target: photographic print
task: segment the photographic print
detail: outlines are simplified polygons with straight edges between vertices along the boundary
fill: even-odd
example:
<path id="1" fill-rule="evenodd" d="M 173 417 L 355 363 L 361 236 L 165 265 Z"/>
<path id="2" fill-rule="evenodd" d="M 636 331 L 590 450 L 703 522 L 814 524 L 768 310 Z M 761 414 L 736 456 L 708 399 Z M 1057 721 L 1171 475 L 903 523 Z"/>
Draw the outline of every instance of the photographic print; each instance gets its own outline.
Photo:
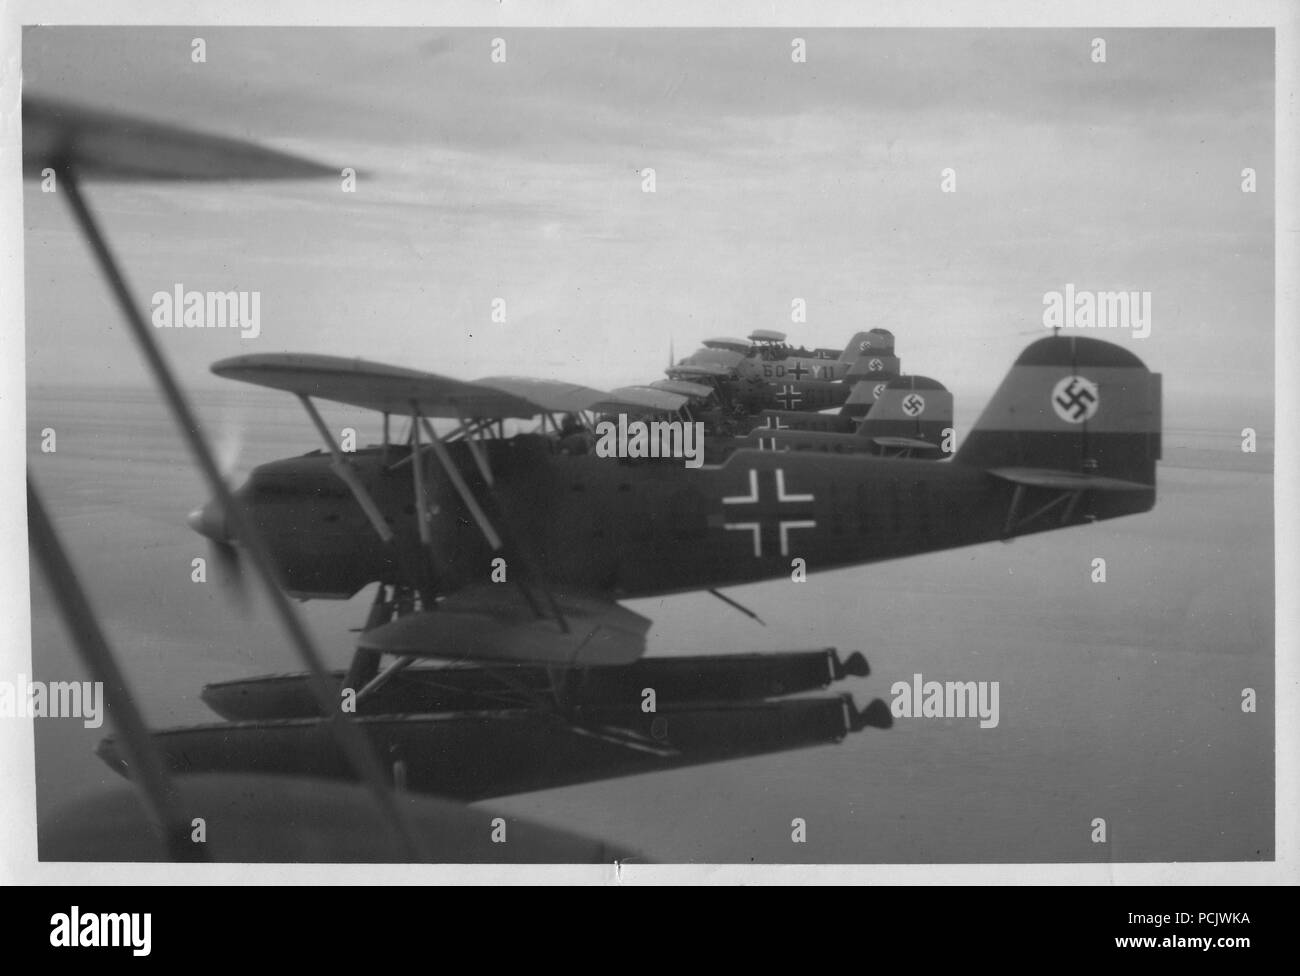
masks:
<path id="1" fill-rule="evenodd" d="M 37 858 L 43 862 L 974 865 L 1271 862 L 1275 859 L 1275 30 L 1266 27 L 438 26 L 28 25 L 21 30 L 22 270 L 31 670 L 6 675 L 0 704 L 33 729 Z"/>

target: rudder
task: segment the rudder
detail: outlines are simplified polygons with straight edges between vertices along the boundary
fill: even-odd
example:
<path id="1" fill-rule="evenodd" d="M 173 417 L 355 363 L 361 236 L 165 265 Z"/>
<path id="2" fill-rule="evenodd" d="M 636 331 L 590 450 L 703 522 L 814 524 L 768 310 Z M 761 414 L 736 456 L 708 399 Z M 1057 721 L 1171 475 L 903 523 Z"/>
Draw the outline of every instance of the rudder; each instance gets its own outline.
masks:
<path id="1" fill-rule="evenodd" d="M 941 383 L 928 377 L 910 375 L 899 377 L 889 382 L 857 429 L 858 435 L 875 439 L 881 444 L 911 442 L 913 447 L 929 446 L 940 452 L 953 426 L 953 396 Z"/>
<path id="2" fill-rule="evenodd" d="M 1053 336 L 1036 341 L 1023 351 L 955 455 L 953 462 L 1003 472 L 1030 472 L 1025 477 L 1048 478 L 1050 473 L 1155 488 L 1155 466 L 1161 452 L 1161 376 L 1150 372 L 1138 357 L 1115 343 L 1079 336 Z"/>

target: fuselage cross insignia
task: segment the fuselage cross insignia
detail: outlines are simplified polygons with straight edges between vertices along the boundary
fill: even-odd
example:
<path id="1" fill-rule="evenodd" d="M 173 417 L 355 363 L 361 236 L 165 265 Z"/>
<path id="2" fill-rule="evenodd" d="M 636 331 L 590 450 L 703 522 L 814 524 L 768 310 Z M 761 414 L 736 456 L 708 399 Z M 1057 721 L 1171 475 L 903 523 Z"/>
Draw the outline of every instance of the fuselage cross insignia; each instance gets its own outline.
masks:
<path id="1" fill-rule="evenodd" d="M 775 525 L 777 529 L 780 554 L 784 557 L 789 555 L 789 533 L 796 529 L 816 528 L 816 520 L 809 518 L 789 518 L 785 515 L 804 514 L 778 508 L 775 512 L 770 511 L 771 502 L 766 506 L 769 510 L 765 512 L 760 485 L 759 471 L 752 469 L 748 473 L 749 492 L 745 495 L 727 496 L 722 498 L 722 505 L 752 505 L 758 507 L 753 511 L 744 514 L 750 517 L 743 521 L 726 521 L 724 528 L 730 531 L 746 531 L 751 533 L 754 557 L 761 558 L 764 554 L 763 524 Z M 776 506 L 797 505 L 809 506 L 816 499 L 812 493 L 793 493 L 787 490 L 784 468 L 773 470 Z M 775 515 L 775 519 L 762 520 L 763 515 Z"/>

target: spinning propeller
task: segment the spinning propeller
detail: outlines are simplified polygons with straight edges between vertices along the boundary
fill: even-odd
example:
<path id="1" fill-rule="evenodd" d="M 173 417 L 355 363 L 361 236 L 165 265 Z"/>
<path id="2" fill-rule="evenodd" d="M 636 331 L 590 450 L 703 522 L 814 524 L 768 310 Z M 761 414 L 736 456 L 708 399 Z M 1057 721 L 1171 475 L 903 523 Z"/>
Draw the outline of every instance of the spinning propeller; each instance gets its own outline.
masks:
<path id="1" fill-rule="evenodd" d="M 250 595 L 243 563 L 223 510 L 210 502 L 189 513 L 186 520 L 191 529 L 208 540 L 209 563 L 215 567 L 220 585 L 239 611 L 246 615 L 250 607 Z M 223 480 L 229 489 L 238 483 L 237 475 L 244 438 L 244 425 L 231 423 L 224 417 L 222 427 L 215 439 L 215 454 Z"/>

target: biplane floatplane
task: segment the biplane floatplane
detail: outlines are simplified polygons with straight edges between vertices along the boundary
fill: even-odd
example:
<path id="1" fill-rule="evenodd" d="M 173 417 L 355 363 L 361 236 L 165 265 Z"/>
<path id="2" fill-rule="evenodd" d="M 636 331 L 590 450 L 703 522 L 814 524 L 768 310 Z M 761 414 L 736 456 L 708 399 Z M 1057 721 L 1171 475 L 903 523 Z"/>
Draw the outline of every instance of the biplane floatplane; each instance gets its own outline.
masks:
<path id="1" fill-rule="evenodd" d="M 769 410 L 797 414 L 839 408 L 847 416 L 861 418 L 878 398 L 885 385 L 901 375 L 901 362 L 894 354 L 894 335 L 887 330 L 877 328 L 855 334 L 842 351 L 794 349 L 786 344 L 784 333 L 757 329 L 747 341 L 723 337 L 706 340 L 701 348 L 666 370 L 671 378 L 707 382 L 716 387 L 720 402 L 748 418 Z"/>
<path id="2" fill-rule="evenodd" d="M 754 348 L 741 339 L 706 339 L 703 349 L 665 371 L 673 380 L 651 384 L 684 393 L 689 399 L 684 412 L 705 422 L 710 435 L 706 458 L 716 464 L 734 450 L 746 448 L 848 453 L 935 460 L 949 457 L 953 449 L 953 398 L 944 385 L 928 377 L 901 374 L 892 334 L 880 328 L 855 335 L 835 364 L 846 376 L 839 380 L 805 379 L 797 356 L 830 355 L 834 350 L 789 350 L 782 333 L 757 331 L 749 339 L 792 354 L 777 365 L 785 381 L 764 379 L 759 370 L 772 371 L 771 363 L 758 364 Z M 836 414 L 822 411 L 838 405 Z"/>
<path id="3" fill-rule="evenodd" d="M 700 544 L 709 533 L 698 491 L 680 459 L 618 460 L 571 448 L 560 419 L 680 405 L 681 395 L 631 388 L 609 393 L 555 381 L 507 377 L 466 382 L 417 371 L 325 356 L 268 354 L 236 357 L 213 365 L 215 374 L 288 392 L 300 398 L 326 449 L 260 467 L 235 494 L 274 563 L 282 589 L 299 598 L 349 598 L 370 584 L 377 588 L 349 673 L 339 676 L 339 688 L 394 763 L 406 788 L 470 800 L 686 764 L 836 741 L 851 732 L 892 722 L 886 705 L 878 699 L 859 712 L 849 697 L 790 698 L 868 670 L 860 654 L 842 661 L 833 648 L 773 654 L 643 658 L 649 620 L 620 606 L 616 600 L 713 587 L 736 581 Z M 203 698 L 216 711 L 243 724 L 159 733 L 165 749 L 189 761 L 292 771 L 309 754 L 314 775 L 343 774 L 342 756 L 330 754 L 305 677 L 276 676 L 207 687 Z M 345 455 L 318 413 L 317 398 L 382 413 L 384 442 Z M 221 548 L 234 543 L 221 507 L 210 503 L 192 514 L 191 525 Z M 538 432 L 507 433 L 507 423 L 541 417 Z M 387 437 L 396 416 L 405 419 L 409 435 L 397 444 Z M 410 669 L 420 659 L 451 663 L 439 668 Z"/>
<path id="4" fill-rule="evenodd" d="M 693 391 L 650 386 L 607 393 L 550 381 L 499 377 L 473 382 L 356 360 L 289 354 L 243 355 L 214 365 L 216 374 L 298 396 L 326 449 L 260 466 L 236 492 L 224 484 L 194 415 L 160 355 L 78 190 L 77 174 L 93 168 L 106 141 L 117 164 L 142 144 L 121 139 L 121 124 L 28 105 L 25 120 L 51 131 L 32 166 L 53 165 L 64 177 L 70 201 L 213 494 L 190 519 L 233 569 L 248 559 L 310 673 L 210 684 L 203 699 L 229 721 L 161 732 L 146 732 L 103 643 L 80 624 L 89 614 L 33 490 L 33 543 L 90 667 L 119 687 L 105 691 L 119 734 L 100 746 L 103 758 L 141 784 L 175 856 L 185 856 L 186 786 L 229 782 L 233 818 L 251 838 L 273 794 L 322 799 L 312 823 L 327 821 L 362 802 L 343 785 L 360 779 L 373 805 L 368 821 L 389 824 L 408 856 L 448 857 L 444 844 L 431 854 L 410 807 L 413 793 L 442 798 L 422 826 L 467 816 L 444 804 L 833 742 L 864 728 L 890 726 L 890 709 L 878 698 L 859 710 L 850 696 L 817 694 L 835 681 L 869 672 L 864 658 L 825 649 L 756 655 L 643 657 L 648 621 L 617 601 L 687 591 L 720 587 L 790 577 L 794 559 L 813 573 L 1144 512 L 1153 506 L 1160 445 L 1160 380 L 1127 350 L 1099 340 L 1054 336 L 1032 343 L 1021 355 L 973 429 L 949 461 L 741 449 L 695 470 L 674 459 L 609 458 L 571 447 L 571 430 L 554 419 L 637 409 L 678 409 Z M 348 672 L 327 673 L 286 596 L 346 599 L 369 585 L 376 593 Z M 343 453 L 316 406 L 318 398 L 375 410 L 383 419 L 382 441 L 357 452 Z M 173 130 L 149 129 L 148 170 L 156 177 L 159 158 L 176 160 L 175 174 L 194 176 L 184 161 L 198 149 L 204 176 L 227 146 Z M 222 177 L 303 176 L 301 161 L 247 155 L 246 148 L 215 167 Z M 517 859 L 594 849 L 573 838 L 551 839 L 538 828 L 540 852 L 475 844 L 451 857 Z M 367 858 L 336 831 L 321 843 L 318 859 Z M 390 439 L 393 418 L 406 421 L 406 436 Z M 516 432 L 518 422 L 540 417 L 541 428 Z M 250 838 L 245 846 L 265 854 L 266 842 Z"/>
<path id="5" fill-rule="evenodd" d="M 953 401 L 951 393 L 939 382 L 924 376 L 904 375 L 880 384 L 868 412 L 808 413 L 768 410 L 760 413 L 758 426 L 736 442 L 766 450 L 818 451 L 825 453 L 864 453 L 887 457 L 939 460 L 950 456 L 954 448 Z"/>
<path id="6" fill-rule="evenodd" d="M 878 327 L 853 335 L 843 349 L 794 347 L 789 344 L 785 333 L 773 330 L 756 329 L 744 340 L 728 337 L 717 337 L 703 341 L 703 348 L 728 350 L 772 366 L 764 375 L 771 379 L 784 379 L 787 375 L 797 380 L 811 378 L 831 380 L 844 378 L 855 363 L 865 355 L 893 356 L 895 336 L 889 331 Z"/>
<path id="7" fill-rule="evenodd" d="M 346 598 L 377 584 L 376 597 L 342 688 L 355 690 L 359 710 L 412 789 L 438 790 L 467 800 L 553 785 L 841 738 L 864 727 L 890 725 L 889 709 L 878 699 L 860 712 L 844 696 L 788 698 L 866 670 L 864 661 L 821 650 L 750 657 L 642 658 L 649 622 L 616 601 L 788 577 L 795 558 L 814 570 L 867 563 L 1142 511 L 1152 506 L 1159 437 L 1159 383 L 1131 353 L 1100 341 L 1053 337 L 1029 346 L 952 462 L 741 450 L 696 471 L 671 458 L 626 460 L 569 450 L 554 418 L 538 432 L 506 434 L 508 420 L 606 413 L 625 405 L 609 393 L 542 380 L 496 378 L 470 383 L 427 373 L 332 357 L 274 354 L 237 357 L 214 365 L 216 374 L 297 395 L 324 441 L 326 450 L 258 467 L 235 495 L 277 568 L 280 586 L 295 596 Z M 207 688 L 205 699 L 218 711 L 252 724 L 164 733 L 168 749 L 192 763 L 266 766 L 284 772 L 310 754 L 318 776 L 343 769 L 340 756 L 329 760 L 309 696 L 278 676 Z M 344 455 L 321 419 L 313 398 L 337 401 L 408 421 L 409 436 Z M 193 515 L 193 526 L 220 546 L 233 542 L 221 509 L 210 504 Z M 466 765 L 462 751 L 481 736 L 497 742 L 489 757 Z M 298 726 L 273 725 L 288 759 L 280 760 L 263 723 L 295 715 Z M 454 667 L 418 672 L 405 670 L 420 658 L 453 661 Z M 654 712 L 642 708 L 648 691 L 658 702 Z M 426 715 L 390 717 L 398 707 Z M 440 434 L 433 420 L 455 424 Z"/>

